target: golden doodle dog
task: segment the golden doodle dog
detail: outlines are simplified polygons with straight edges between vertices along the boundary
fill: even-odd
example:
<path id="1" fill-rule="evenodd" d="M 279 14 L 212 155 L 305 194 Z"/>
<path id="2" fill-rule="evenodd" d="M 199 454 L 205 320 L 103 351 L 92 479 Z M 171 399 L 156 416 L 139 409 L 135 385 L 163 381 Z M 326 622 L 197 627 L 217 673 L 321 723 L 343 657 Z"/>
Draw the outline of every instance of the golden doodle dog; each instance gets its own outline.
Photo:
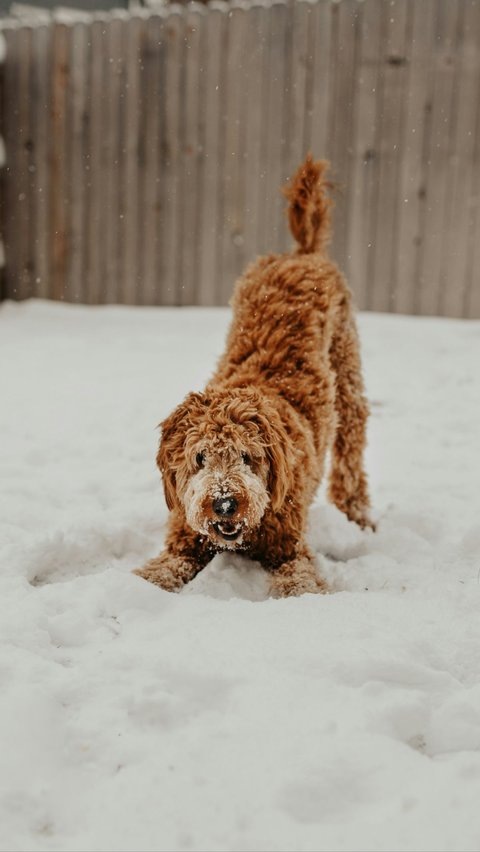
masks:
<path id="1" fill-rule="evenodd" d="M 179 591 L 221 550 L 236 551 L 258 562 L 269 572 L 272 596 L 279 597 L 327 591 L 305 539 L 309 506 L 322 479 L 328 450 L 332 451 L 328 495 L 336 506 L 361 527 L 370 526 L 367 479 L 362 465 L 368 408 L 364 393 L 357 333 L 347 283 L 325 252 L 330 236 L 330 203 L 325 176 L 329 163 L 308 157 L 285 189 L 290 227 L 298 246 L 292 254 L 272 255 L 257 258 L 237 283 L 233 298 L 233 317 L 224 353 L 203 393 L 191 393 L 161 425 L 161 438 L 157 458 L 170 515 L 165 550 L 135 573 L 168 591 Z"/>

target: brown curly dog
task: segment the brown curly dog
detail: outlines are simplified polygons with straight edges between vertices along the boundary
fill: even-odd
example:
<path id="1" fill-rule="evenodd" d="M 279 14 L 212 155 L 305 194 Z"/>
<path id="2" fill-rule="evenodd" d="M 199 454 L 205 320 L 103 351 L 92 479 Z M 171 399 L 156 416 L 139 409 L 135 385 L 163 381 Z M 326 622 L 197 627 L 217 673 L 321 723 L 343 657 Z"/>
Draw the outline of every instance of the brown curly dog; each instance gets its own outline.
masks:
<path id="1" fill-rule="evenodd" d="M 330 235 L 330 206 L 325 175 L 329 163 L 308 157 L 286 187 L 290 228 L 298 244 L 295 253 L 258 258 L 237 283 L 233 299 L 233 317 L 224 354 L 203 393 L 191 393 L 161 425 L 162 431 L 157 458 L 170 514 L 165 550 L 135 573 L 167 590 L 176 591 L 193 578 L 220 550 L 236 550 L 259 562 L 271 575 L 271 593 L 276 597 L 326 591 L 326 584 L 317 574 L 314 557 L 305 541 L 308 509 L 323 475 L 327 450 L 331 450 L 329 497 L 337 507 L 360 526 L 370 526 L 367 483 L 362 461 L 368 408 L 363 389 L 358 339 L 352 311 L 350 293 L 344 279 L 324 251 Z"/>

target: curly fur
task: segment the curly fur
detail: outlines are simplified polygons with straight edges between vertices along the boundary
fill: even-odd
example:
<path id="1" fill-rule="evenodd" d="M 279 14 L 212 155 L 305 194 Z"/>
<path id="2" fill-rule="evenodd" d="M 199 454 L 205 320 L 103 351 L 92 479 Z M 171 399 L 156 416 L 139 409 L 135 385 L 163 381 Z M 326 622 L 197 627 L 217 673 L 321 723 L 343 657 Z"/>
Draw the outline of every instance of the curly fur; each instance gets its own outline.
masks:
<path id="1" fill-rule="evenodd" d="M 135 573 L 170 591 L 178 590 L 204 567 L 218 550 L 235 549 L 260 562 L 271 575 L 271 592 L 275 597 L 327 590 L 324 581 L 318 577 L 314 559 L 305 542 L 308 508 L 324 473 L 326 454 L 331 451 L 329 495 L 334 504 L 361 527 L 370 525 L 367 483 L 362 461 L 368 408 L 364 395 L 358 341 L 349 292 L 345 280 L 324 252 L 331 232 L 326 177 L 328 163 L 307 157 L 286 189 L 290 226 L 298 246 L 292 254 L 259 257 L 237 282 L 232 302 L 233 316 L 224 353 L 204 393 L 191 393 L 163 423 L 157 459 L 170 512 L 165 551 Z"/>

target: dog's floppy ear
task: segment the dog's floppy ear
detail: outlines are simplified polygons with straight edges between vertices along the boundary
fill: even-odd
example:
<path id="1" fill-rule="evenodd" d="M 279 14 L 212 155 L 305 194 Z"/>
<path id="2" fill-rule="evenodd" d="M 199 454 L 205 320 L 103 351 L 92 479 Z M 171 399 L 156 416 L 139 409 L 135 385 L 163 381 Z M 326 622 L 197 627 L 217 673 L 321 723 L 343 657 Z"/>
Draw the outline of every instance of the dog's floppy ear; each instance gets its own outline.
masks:
<path id="1" fill-rule="evenodd" d="M 165 497 L 168 509 L 171 510 L 180 505 L 176 487 L 176 472 L 183 458 L 183 450 L 186 432 L 191 423 L 192 414 L 200 411 L 204 404 L 204 396 L 199 393 L 190 393 L 180 405 L 160 424 L 161 434 L 158 452 L 156 457 L 157 465 L 162 475 Z"/>
<path id="2" fill-rule="evenodd" d="M 275 512 L 280 510 L 289 491 L 293 488 L 294 482 L 293 470 L 295 462 L 295 458 L 290 439 L 277 412 L 273 409 L 261 417 L 261 425 L 265 440 L 266 452 L 270 467 L 268 481 L 268 487 L 272 508 Z"/>

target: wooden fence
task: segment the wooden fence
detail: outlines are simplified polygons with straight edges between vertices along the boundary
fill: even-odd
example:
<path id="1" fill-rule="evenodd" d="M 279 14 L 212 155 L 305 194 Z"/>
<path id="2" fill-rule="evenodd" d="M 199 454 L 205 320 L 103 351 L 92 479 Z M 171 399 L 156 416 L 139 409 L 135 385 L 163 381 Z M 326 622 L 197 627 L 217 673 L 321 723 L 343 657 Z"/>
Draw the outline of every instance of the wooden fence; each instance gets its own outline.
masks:
<path id="1" fill-rule="evenodd" d="M 480 317 L 480 0 L 300 0 L 288 2 L 187 4 L 141 15 L 121 12 L 28 25 L 8 20 L 0 24 L 7 44 L 0 91 L 1 127 L 6 147 L 0 219 L 6 254 L 2 296 L 11 298 L 42 297 L 94 303 L 111 302 L 170 305 L 227 303 L 236 276 L 256 254 L 290 247 L 280 187 L 308 150 L 330 159 L 337 185 L 332 254 L 347 274 L 360 309 L 472 317 Z"/>

